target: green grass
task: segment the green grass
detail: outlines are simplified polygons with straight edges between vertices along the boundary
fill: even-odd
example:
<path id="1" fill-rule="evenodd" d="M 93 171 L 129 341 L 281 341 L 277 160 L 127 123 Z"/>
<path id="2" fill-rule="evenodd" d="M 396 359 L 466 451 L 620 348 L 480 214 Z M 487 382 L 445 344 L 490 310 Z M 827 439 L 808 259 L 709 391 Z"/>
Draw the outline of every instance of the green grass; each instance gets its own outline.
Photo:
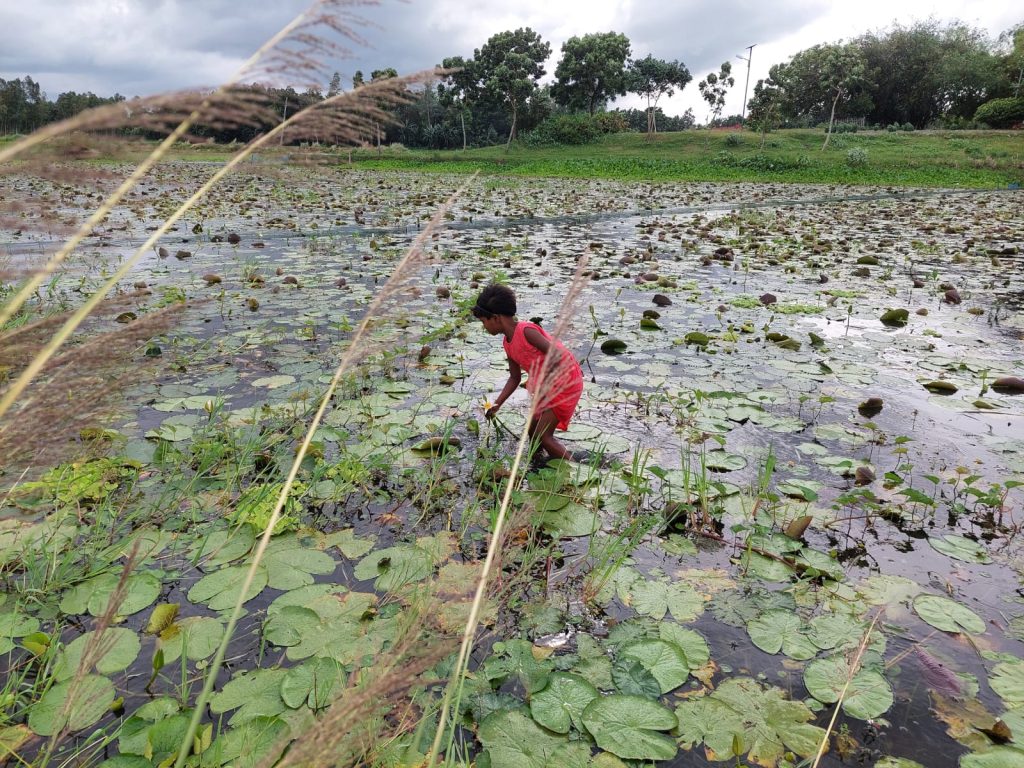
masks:
<path id="1" fill-rule="evenodd" d="M 999 188 L 1024 179 L 1024 135 L 1008 131 L 917 132 L 913 133 L 863 132 L 835 135 L 828 149 L 821 151 L 823 133 L 817 130 L 785 130 L 769 134 L 763 150 L 759 134 L 743 132 L 738 146 L 729 146 L 725 139 L 733 132 L 695 130 L 660 134 L 650 141 L 640 134 L 617 134 L 591 145 L 528 148 L 518 144 L 507 150 L 502 146 L 463 151 L 437 151 L 385 149 L 379 157 L 374 150 L 356 151 L 354 167 L 365 169 L 405 170 L 547 177 L 614 179 L 628 181 L 754 181 L 977 188 Z M 854 168 L 847 165 L 847 153 L 855 147 L 867 151 L 867 165 Z"/>

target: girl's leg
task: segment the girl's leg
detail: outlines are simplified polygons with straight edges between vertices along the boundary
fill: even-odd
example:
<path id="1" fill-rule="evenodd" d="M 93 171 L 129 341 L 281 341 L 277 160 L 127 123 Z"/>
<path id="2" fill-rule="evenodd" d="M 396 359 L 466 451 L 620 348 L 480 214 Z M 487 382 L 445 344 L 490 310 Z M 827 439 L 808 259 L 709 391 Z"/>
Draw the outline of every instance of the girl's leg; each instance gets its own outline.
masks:
<path id="1" fill-rule="evenodd" d="M 555 429 L 558 421 L 552 409 L 547 409 L 535 416 L 530 425 L 529 432 L 532 441 L 539 444 L 552 458 L 567 459 L 571 458 L 571 454 L 554 436 Z"/>

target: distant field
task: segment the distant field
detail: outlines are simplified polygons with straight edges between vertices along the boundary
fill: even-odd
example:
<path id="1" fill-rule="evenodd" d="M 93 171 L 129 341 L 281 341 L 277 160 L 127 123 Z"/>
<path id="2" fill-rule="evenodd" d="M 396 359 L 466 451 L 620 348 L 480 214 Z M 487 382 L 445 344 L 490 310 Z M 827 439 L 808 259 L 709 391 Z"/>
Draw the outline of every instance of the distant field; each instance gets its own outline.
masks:
<path id="1" fill-rule="evenodd" d="M 968 132 L 860 132 L 834 135 L 829 147 L 822 152 L 823 133 L 816 130 L 788 130 L 769 133 L 762 149 L 760 135 L 749 132 L 691 130 L 686 132 L 659 134 L 650 142 L 641 134 L 617 134 L 591 145 L 530 148 L 520 146 L 450 151 L 386 149 L 379 158 L 372 150 L 355 152 L 355 161 L 361 167 L 430 171 L 467 172 L 478 170 L 486 174 L 634 180 L 756 181 L 950 187 L 1001 187 L 1024 180 L 1024 135 L 1019 132 L 972 131 Z"/>
<path id="2" fill-rule="evenodd" d="M 363 169 L 380 169 L 547 177 L 663 181 L 750 181 L 944 187 L 949 188 L 1001 188 L 1024 181 L 1024 133 L 1017 131 L 942 131 L 894 132 L 868 131 L 834 135 L 828 148 L 822 152 L 823 133 L 819 130 L 783 130 L 768 134 L 763 146 L 761 135 L 752 132 L 697 129 L 685 132 L 657 134 L 651 141 L 636 133 L 610 135 L 597 143 L 579 146 L 526 147 L 521 144 L 478 149 L 438 151 L 386 147 L 381 150 L 322 147 L 276 147 L 258 152 L 256 160 L 276 159 L 313 162 L 317 164 L 351 163 Z M 224 162 L 231 156 L 231 147 L 224 145 L 195 145 L 176 148 L 174 158 L 192 161 Z M 14 140 L 10 137 L 0 137 L 0 147 Z M 139 150 L 150 145 L 140 141 Z"/>

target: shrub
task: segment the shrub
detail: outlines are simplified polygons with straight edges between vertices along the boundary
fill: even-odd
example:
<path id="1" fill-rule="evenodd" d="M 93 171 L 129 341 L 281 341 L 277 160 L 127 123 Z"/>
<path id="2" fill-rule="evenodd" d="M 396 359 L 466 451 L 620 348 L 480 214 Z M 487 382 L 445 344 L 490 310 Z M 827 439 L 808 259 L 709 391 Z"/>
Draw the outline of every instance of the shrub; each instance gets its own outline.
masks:
<path id="1" fill-rule="evenodd" d="M 915 131 L 915 126 L 909 122 L 905 122 L 900 126 L 900 130 L 906 132 L 911 132 Z"/>
<path id="2" fill-rule="evenodd" d="M 832 134 L 849 133 L 856 133 L 860 128 L 859 124 L 852 122 L 838 122 L 833 125 L 832 130 Z M 823 131 L 828 132 L 828 125 L 826 124 Z"/>
<path id="3" fill-rule="evenodd" d="M 861 148 L 853 148 L 847 151 L 845 161 L 848 167 L 853 168 L 860 168 L 866 166 L 868 162 L 868 155 L 867 151 Z"/>
<path id="4" fill-rule="evenodd" d="M 725 141 L 725 145 L 729 147 L 737 147 L 742 145 L 743 143 L 742 139 L 740 135 L 736 133 L 731 133 L 726 136 Z"/>
<path id="5" fill-rule="evenodd" d="M 590 143 L 596 140 L 602 133 L 597 120 L 586 114 L 564 115 L 554 116 L 546 119 L 523 137 L 523 142 L 529 146 L 558 145 L 580 145 Z"/>
<path id="6" fill-rule="evenodd" d="M 896 132 L 899 128 L 897 124 L 890 124 L 886 127 L 886 131 L 891 133 Z"/>
<path id="7" fill-rule="evenodd" d="M 974 115 L 974 120 L 994 128 L 1010 128 L 1024 123 L 1024 98 L 1002 98 L 989 101 L 979 106 Z"/>
<path id="8" fill-rule="evenodd" d="M 629 124 L 626 118 L 621 112 L 616 111 L 614 112 L 604 112 L 594 115 L 593 120 L 602 134 L 626 132 L 630 130 Z"/>

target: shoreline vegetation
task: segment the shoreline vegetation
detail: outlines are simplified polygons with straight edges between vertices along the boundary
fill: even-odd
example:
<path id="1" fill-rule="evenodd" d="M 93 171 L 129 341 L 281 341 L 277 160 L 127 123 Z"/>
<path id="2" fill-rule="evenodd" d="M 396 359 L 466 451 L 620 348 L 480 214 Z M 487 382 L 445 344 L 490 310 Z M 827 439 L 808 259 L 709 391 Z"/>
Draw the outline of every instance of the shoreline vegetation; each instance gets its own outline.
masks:
<path id="1" fill-rule="evenodd" d="M 504 145 L 464 150 L 412 150 L 396 144 L 377 149 L 310 145 L 274 147 L 260 152 L 255 162 L 351 166 L 363 170 L 385 170 L 436 173 L 479 173 L 483 175 L 665 182 L 703 181 L 801 183 L 912 187 L 1001 189 L 1024 183 L 1024 135 L 1019 131 L 918 131 L 912 132 L 864 131 L 834 135 L 827 150 L 822 151 L 820 129 L 784 129 L 762 134 L 738 129 L 695 130 L 656 134 L 651 141 L 642 133 L 614 133 L 588 145 L 556 145 L 532 147 L 517 141 L 507 150 Z M 175 159 L 187 161 L 220 161 L 231 155 L 231 145 L 205 144 L 180 144 L 171 154 Z M 140 150 L 150 145 L 140 142 Z"/>

